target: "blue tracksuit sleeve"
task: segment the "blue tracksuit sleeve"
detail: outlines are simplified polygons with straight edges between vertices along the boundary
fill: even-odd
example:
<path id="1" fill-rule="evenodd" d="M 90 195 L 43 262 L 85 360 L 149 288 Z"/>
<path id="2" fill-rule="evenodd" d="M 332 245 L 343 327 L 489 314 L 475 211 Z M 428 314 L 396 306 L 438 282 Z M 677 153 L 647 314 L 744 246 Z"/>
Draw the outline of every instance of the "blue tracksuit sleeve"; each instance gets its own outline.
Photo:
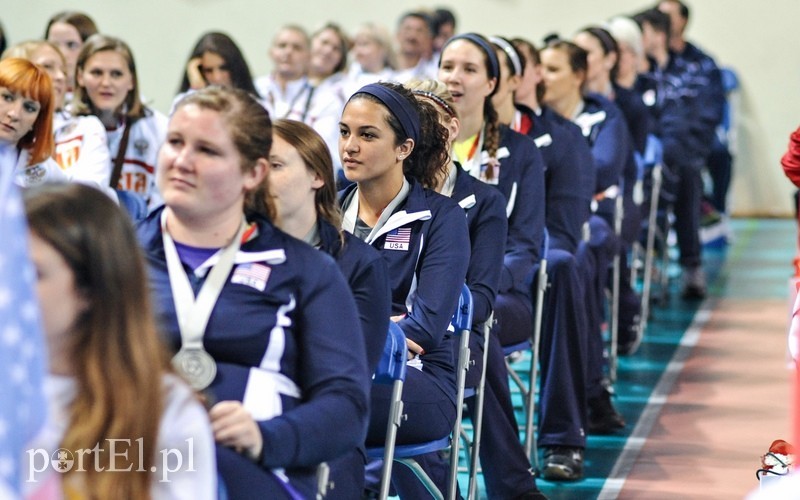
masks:
<path id="1" fill-rule="evenodd" d="M 386 265 L 380 255 L 375 252 L 377 258 L 371 260 L 360 268 L 355 270 L 349 278 L 349 283 L 358 311 L 366 345 L 366 353 L 369 373 L 374 372 L 382 355 L 391 314 L 391 293 Z M 365 244 L 363 245 L 373 251 L 373 249 Z M 347 240 L 358 240 L 353 237 Z"/>
<path id="2" fill-rule="evenodd" d="M 467 214 L 469 225 L 471 252 L 469 267 L 467 273 L 467 283 L 473 295 L 473 324 L 480 324 L 486 321 L 494 307 L 503 264 L 508 222 L 505 213 L 505 207 L 502 196 L 489 186 L 480 186 L 481 190 L 476 189 L 476 197 L 482 198 L 475 207 L 469 210 Z"/>
<path id="3" fill-rule="evenodd" d="M 550 247 L 559 248 L 574 254 L 581 239 L 583 224 L 589 219 L 591 198 L 583 196 L 579 189 L 576 189 L 575 184 L 576 179 L 580 179 L 579 171 L 571 173 L 565 169 L 558 171 L 548 172 L 550 176 L 547 187 L 548 191 L 547 200 L 547 226 L 550 238 Z M 578 151 L 570 151 L 570 156 L 578 156 Z M 587 163 L 591 165 L 591 156 Z M 586 161 L 585 157 L 580 161 Z"/>
<path id="4" fill-rule="evenodd" d="M 365 436 L 368 411 L 368 389 L 370 377 L 367 372 L 364 345 L 355 305 L 347 285 L 332 259 L 326 259 L 323 265 L 315 264 L 314 271 L 305 273 L 301 295 L 297 297 L 297 327 L 302 333 L 297 340 L 300 366 L 298 383 L 303 396 L 297 406 L 269 420 L 258 422 L 265 442 L 261 465 L 268 468 L 311 466 L 351 450 L 363 442 Z M 297 262 L 296 265 L 306 265 L 310 262 Z"/>
<path id="5" fill-rule="evenodd" d="M 614 103 L 618 106 L 624 117 L 629 130 L 633 149 L 643 155 L 645 151 L 647 143 L 647 136 L 652 133 L 653 129 L 652 118 L 639 93 L 633 90 L 620 87 L 615 85 L 614 87 L 616 96 Z"/>
<path id="6" fill-rule="evenodd" d="M 607 108 L 607 116 L 605 121 L 599 125 L 599 130 L 591 147 L 597 174 L 596 183 L 596 193 L 601 193 L 611 186 L 618 184 L 630 150 L 630 141 L 627 126 L 621 113 L 615 106 Z"/>
<path id="7" fill-rule="evenodd" d="M 656 135 L 661 139 L 663 147 L 664 161 L 667 166 L 682 165 L 690 164 L 694 156 L 692 152 L 697 149 L 689 123 L 692 119 L 692 107 L 686 98 L 671 98 L 664 101 L 660 110 L 656 131 Z"/>
<path id="8" fill-rule="evenodd" d="M 349 286 L 356 304 L 365 341 L 368 372 L 373 373 L 382 354 L 387 334 L 391 307 L 391 293 L 386 265 L 380 253 L 348 232 L 341 232 L 327 221 L 319 220 L 318 225 L 320 241 L 319 249 L 333 257 Z"/>
<path id="9" fill-rule="evenodd" d="M 545 222 L 545 199 L 544 162 L 538 149 L 530 138 L 504 128 L 501 138 L 501 145 L 510 149 L 510 158 L 501 159 L 500 187 L 507 199 L 507 211 L 511 209 L 508 218 L 508 236 L 504 261 L 504 266 L 499 289 L 500 294 L 512 289 L 525 294 L 529 293 L 529 272 L 539 260 Z M 517 175 L 504 180 L 502 162 L 514 162 Z"/>
<path id="10" fill-rule="evenodd" d="M 411 291 L 411 311 L 398 323 L 408 338 L 418 344 L 427 352 L 434 351 L 439 345 L 448 328 L 453 313 L 456 307 L 461 287 L 464 282 L 470 257 L 470 245 L 466 219 L 463 210 L 451 200 L 436 193 L 426 192 L 429 202 L 442 205 L 435 212 L 427 232 L 421 236 L 424 240 L 416 269 L 416 289 Z"/>
<path id="11" fill-rule="evenodd" d="M 550 247 L 564 250 L 574 254 L 582 237 L 582 227 L 589 218 L 591 212 L 590 208 L 595 186 L 595 174 L 591 149 L 582 135 L 579 128 L 548 109 L 544 109 L 539 121 L 549 122 L 552 144 L 546 146 L 541 149 L 547 165 L 545 176 L 546 186 L 546 224 L 550 238 Z"/>

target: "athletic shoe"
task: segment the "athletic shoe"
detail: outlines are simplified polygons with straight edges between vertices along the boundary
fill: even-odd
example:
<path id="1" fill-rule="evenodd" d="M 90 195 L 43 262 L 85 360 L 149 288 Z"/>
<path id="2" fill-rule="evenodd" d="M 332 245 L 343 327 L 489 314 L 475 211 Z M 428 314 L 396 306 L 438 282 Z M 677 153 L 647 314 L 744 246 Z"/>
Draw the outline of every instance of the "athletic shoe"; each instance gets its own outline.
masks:
<path id="1" fill-rule="evenodd" d="M 611 394 L 608 389 L 603 389 L 601 395 L 588 400 L 589 413 L 588 418 L 588 429 L 591 434 L 610 434 L 625 427 L 625 421 L 621 414 L 615 409 L 611 401 Z"/>
<path id="2" fill-rule="evenodd" d="M 682 298 L 689 300 L 696 300 L 705 298 L 706 294 L 706 278 L 704 270 L 701 266 L 695 266 L 693 267 L 684 267 L 682 275 L 683 277 L 683 285 Z"/>
<path id="3" fill-rule="evenodd" d="M 542 477 L 547 480 L 556 481 L 573 481 L 583 479 L 583 457 L 584 451 L 582 448 L 562 447 L 544 447 L 544 457 L 542 473 Z"/>

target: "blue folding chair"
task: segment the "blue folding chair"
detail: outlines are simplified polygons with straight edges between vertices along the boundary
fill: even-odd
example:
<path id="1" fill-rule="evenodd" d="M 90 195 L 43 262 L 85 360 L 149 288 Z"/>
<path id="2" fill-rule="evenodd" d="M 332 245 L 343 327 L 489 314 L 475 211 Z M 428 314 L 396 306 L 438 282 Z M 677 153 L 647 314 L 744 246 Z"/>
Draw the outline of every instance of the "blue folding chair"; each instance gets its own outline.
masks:
<path id="1" fill-rule="evenodd" d="M 406 365 L 408 349 L 404 332 L 396 323 L 390 321 L 388 334 L 382 355 L 373 378 L 374 383 L 393 385 L 391 401 L 385 444 L 383 448 L 367 448 L 369 458 L 382 458 L 383 462 L 379 498 L 385 500 L 388 496 L 390 485 L 397 430 L 400 426 L 403 418 L 403 412 L 402 391 L 407 369 Z"/>
<path id="2" fill-rule="evenodd" d="M 396 433 L 404 417 L 402 411 L 402 387 L 405 376 L 407 348 L 402 330 L 394 323 L 390 324 L 389 338 L 374 378 L 375 383 L 394 383 L 385 447 L 379 448 L 367 448 L 367 455 L 371 458 L 380 458 L 384 460 L 379 498 L 383 500 L 387 498 L 391 479 L 391 465 L 393 461 L 403 464 L 411 470 L 435 499 L 444 500 L 444 495 L 415 460 L 416 456 L 446 449 L 452 446 L 448 499 L 454 499 L 457 479 L 458 439 L 461 429 L 461 422 L 465 377 L 469 362 L 469 335 L 471 327 L 473 306 L 471 293 L 466 285 L 462 285 L 458 306 L 453 316 L 452 323 L 453 327 L 458 330 L 460 342 L 457 377 L 457 413 L 454 428 L 451 433 L 439 439 L 422 443 L 395 445 Z"/>
<path id="3" fill-rule="evenodd" d="M 466 284 L 463 283 L 458 305 L 451 321 L 452 326 L 458 334 L 459 342 L 459 352 L 457 370 L 457 395 L 456 399 L 457 405 L 457 413 L 452 436 L 451 449 L 451 456 L 448 498 L 455 499 L 458 468 L 460 436 L 462 432 L 463 403 L 465 396 L 465 381 L 470 362 L 470 354 L 469 341 L 473 318 L 473 304 L 471 292 Z M 477 473 L 471 464 L 470 477 Z M 470 493 L 469 489 L 467 499 Z"/>

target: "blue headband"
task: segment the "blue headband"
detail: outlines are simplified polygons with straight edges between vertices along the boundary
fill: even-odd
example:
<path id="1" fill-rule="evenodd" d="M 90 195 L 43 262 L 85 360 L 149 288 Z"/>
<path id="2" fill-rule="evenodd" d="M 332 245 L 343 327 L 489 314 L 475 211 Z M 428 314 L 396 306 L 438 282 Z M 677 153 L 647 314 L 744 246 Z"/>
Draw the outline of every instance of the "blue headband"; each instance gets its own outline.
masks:
<path id="1" fill-rule="evenodd" d="M 355 93 L 366 93 L 376 98 L 387 107 L 392 114 L 397 118 L 400 123 L 403 130 L 407 137 L 413 139 L 416 144 L 419 140 L 420 128 L 420 120 L 418 112 L 414 105 L 399 93 L 392 89 L 376 83 L 372 83 L 364 86 Z"/>
<path id="2" fill-rule="evenodd" d="M 454 36 L 448 40 L 447 45 L 456 40 L 463 39 L 467 40 L 473 43 L 483 50 L 486 54 L 489 62 L 489 78 L 500 78 L 499 62 L 496 51 L 489 42 L 479 35 L 475 33 L 467 33 Z"/>

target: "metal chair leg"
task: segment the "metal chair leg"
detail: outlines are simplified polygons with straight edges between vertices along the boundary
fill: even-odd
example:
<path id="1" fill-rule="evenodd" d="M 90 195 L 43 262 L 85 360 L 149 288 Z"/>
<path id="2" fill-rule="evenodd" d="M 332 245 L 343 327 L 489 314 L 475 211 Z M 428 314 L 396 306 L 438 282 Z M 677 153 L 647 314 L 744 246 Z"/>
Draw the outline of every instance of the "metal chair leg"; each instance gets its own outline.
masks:
<path id="1" fill-rule="evenodd" d="M 488 361 L 489 337 L 494 321 L 492 312 L 484 325 L 484 335 L 483 368 L 478 386 L 476 390 L 475 399 L 476 413 L 474 417 L 472 445 L 470 453 L 469 478 L 466 500 L 471 500 L 477 497 L 477 475 L 479 460 L 480 442 L 483 420 L 483 402 L 485 394 L 484 390 L 486 374 L 486 368 Z"/>
<path id="2" fill-rule="evenodd" d="M 541 337 L 544 302 L 544 295 L 548 286 L 547 265 L 547 260 L 543 259 L 540 264 L 538 276 L 534 317 L 532 347 L 532 356 L 529 374 L 529 388 L 526 399 L 525 447 L 525 452 L 536 471 L 539 467 L 536 435 L 533 423 L 535 414 L 535 402 L 538 374 L 539 346 Z"/>
<path id="3" fill-rule="evenodd" d="M 613 260 L 612 283 L 611 311 L 610 334 L 610 346 L 609 377 L 612 383 L 616 381 L 617 377 L 618 351 L 617 343 L 619 332 L 619 306 L 620 290 L 621 268 L 621 260 L 619 252 L 616 252 Z M 614 231 L 618 239 L 620 239 L 622 226 L 622 221 L 624 216 L 623 201 L 623 196 L 621 194 L 616 197 L 615 204 Z"/>
<path id="4" fill-rule="evenodd" d="M 448 500 L 454 500 L 455 496 L 457 480 L 459 453 L 459 448 L 462 422 L 464 393 L 466 373 L 469 367 L 470 355 L 469 342 L 470 330 L 462 330 L 460 338 L 459 359 L 457 373 L 457 402 L 455 423 L 452 436 L 451 447 L 450 467 L 447 496 Z"/>

